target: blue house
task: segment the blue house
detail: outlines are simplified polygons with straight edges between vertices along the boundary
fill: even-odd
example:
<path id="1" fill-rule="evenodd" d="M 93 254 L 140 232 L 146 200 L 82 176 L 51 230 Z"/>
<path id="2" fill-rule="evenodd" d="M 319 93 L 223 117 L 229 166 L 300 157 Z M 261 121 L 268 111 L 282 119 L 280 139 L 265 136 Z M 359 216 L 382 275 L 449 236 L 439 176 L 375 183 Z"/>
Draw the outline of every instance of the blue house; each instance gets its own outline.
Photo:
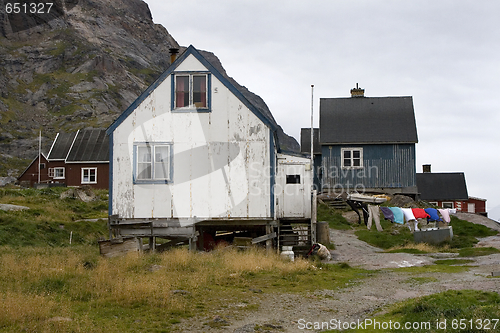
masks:
<path id="1" fill-rule="evenodd" d="M 315 150 L 315 184 L 321 191 L 348 192 L 378 192 L 394 194 L 399 193 L 413 195 L 417 193 L 416 174 L 416 145 L 418 141 L 412 97 L 364 97 L 364 89 L 356 88 L 351 90 L 351 98 L 320 98 L 320 129 L 314 132 Z M 303 129 L 301 141 L 301 151 L 310 153 L 310 130 Z"/>

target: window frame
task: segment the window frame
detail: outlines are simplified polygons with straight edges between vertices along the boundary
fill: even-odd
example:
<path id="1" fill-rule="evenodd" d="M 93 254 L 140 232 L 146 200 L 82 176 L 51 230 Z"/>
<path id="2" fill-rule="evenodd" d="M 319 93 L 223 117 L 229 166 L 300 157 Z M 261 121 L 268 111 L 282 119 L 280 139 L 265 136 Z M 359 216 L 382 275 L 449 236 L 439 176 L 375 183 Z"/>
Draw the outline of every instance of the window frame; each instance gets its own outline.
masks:
<path id="1" fill-rule="evenodd" d="M 83 168 L 82 166 L 81 171 L 81 184 L 97 184 L 97 167 L 87 167 Z M 84 175 L 85 171 L 89 171 L 89 179 L 88 181 L 84 181 Z M 95 172 L 95 179 L 93 182 L 91 179 L 90 170 L 94 170 Z"/>
<path id="2" fill-rule="evenodd" d="M 363 148 L 361 147 L 344 147 L 346 148 L 341 148 L 341 168 L 346 169 L 360 169 L 364 167 L 363 164 Z M 353 152 L 358 150 L 360 155 L 359 160 L 359 166 L 354 166 L 353 163 L 355 159 L 359 159 L 353 157 Z M 351 157 L 347 158 L 343 157 L 346 151 L 348 151 L 351 153 Z M 351 165 L 345 165 L 345 159 L 349 159 Z"/>
<path id="3" fill-rule="evenodd" d="M 448 208 L 450 209 L 454 209 L 455 207 L 455 202 L 451 201 L 444 201 L 441 203 L 441 207 L 444 209 Z M 445 207 L 445 205 L 449 205 L 452 207 Z"/>
<path id="4" fill-rule="evenodd" d="M 171 76 L 171 112 L 211 112 L 211 76 L 210 72 L 204 71 L 180 71 L 174 72 Z M 206 76 L 206 107 L 195 107 L 193 101 L 194 97 L 193 96 L 194 94 L 193 79 L 194 76 Z M 189 106 L 178 107 L 176 106 L 177 102 L 176 98 L 177 86 L 177 82 L 176 78 L 180 76 L 189 76 L 188 84 L 189 83 Z"/>
<path id="5" fill-rule="evenodd" d="M 172 183 L 173 179 L 173 143 L 169 142 L 134 142 L 133 149 L 133 184 L 167 184 Z M 157 147 L 168 147 L 169 151 L 169 154 L 167 158 L 166 165 L 168 165 L 167 178 L 155 178 L 155 174 L 156 164 L 160 163 L 156 161 L 155 151 Z M 138 149 L 142 147 L 149 147 L 152 149 L 151 153 L 151 157 L 149 162 L 139 162 L 138 158 Z M 151 178 L 147 179 L 141 178 L 140 180 L 138 172 L 139 171 L 138 164 L 141 163 L 145 164 L 148 163 L 151 165 Z"/>
<path id="6" fill-rule="evenodd" d="M 48 169 L 48 177 L 55 179 L 65 179 L 65 167 L 53 167 Z M 58 171 L 62 170 L 62 176 L 56 176 L 56 170 Z"/>

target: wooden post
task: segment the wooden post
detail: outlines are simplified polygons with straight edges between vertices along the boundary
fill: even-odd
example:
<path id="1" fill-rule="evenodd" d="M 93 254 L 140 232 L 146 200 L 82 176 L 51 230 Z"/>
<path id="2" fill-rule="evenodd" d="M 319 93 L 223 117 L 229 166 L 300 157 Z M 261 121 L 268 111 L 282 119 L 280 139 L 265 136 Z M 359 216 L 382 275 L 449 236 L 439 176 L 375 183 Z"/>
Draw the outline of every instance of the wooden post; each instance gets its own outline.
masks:
<path id="1" fill-rule="evenodd" d="M 155 252 L 155 243 L 154 230 L 153 221 L 151 221 L 150 224 L 150 230 L 149 245 L 149 249 L 151 253 Z"/>
<path id="2" fill-rule="evenodd" d="M 316 230 L 317 214 L 317 190 L 313 190 L 312 193 L 312 198 L 311 217 L 311 244 L 315 244 L 317 240 Z"/>
<path id="3" fill-rule="evenodd" d="M 272 239 L 267 239 L 266 242 L 266 251 L 268 251 L 268 252 L 272 250 Z M 266 235 L 271 234 L 272 232 L 272 227 L 269 222 L 268 224 L 267 222 L 266 227 Z"/>

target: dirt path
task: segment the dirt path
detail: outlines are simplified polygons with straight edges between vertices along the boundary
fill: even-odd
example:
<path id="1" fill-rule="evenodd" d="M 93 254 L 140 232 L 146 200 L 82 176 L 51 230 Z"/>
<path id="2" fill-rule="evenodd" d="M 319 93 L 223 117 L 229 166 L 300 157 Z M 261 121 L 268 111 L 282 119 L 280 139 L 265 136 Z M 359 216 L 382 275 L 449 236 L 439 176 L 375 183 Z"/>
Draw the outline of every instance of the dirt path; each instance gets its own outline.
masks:
<path id="1" fill-rule="evenodd" d="M 497 292 L 500 288 L 500 279 L 488 278 L 492 272 L 500 271 L 500 254 L 476 258 L 472 268 L 465 272 L 451 274 L 447 273 L 432 273 L 414 274 L 390 271 L 391 268 L 427 265 L 435 260 L 429 255 L 416 255 L 401 253 L 386 253 L 357 239 L 352 231 L 343 231 L 331 230 L 331 236 L 336 246 L 336 250 L 332 251 L 332 262 L 346 262 L 353 266 L 358 266 L 371 270 L 377 270 L 373 275 L 349 286 L 341 290 L 320 290 L 306 295 L 284 294 L 256 294 L 250 302 L 259 305 L 257 310 L 240 311 L 241 315 L 228 318 L 223 310 L 199 321 L 192 321 L 190 325 L 179 327 L 182 332 L 232 332 L 236 333 L 267 332 L 305 332 L 301 328 L 301 323 L 328 322 L 333 319 L 344 321 L 354 321 L 365 318 L 375 310 L 399 301 L 449 290 L 472 289 Z M 487 246 L 500 246 L 500 236 L 488 237 Z M 202 323 L 224 321 L 224 327 L 212 328 Z M 233 305 L 244 309 L 245 304 Z M 491 222 L 481 219 L 482 224 Z M 499 224 L 491 226 L 500 228 Z"/>

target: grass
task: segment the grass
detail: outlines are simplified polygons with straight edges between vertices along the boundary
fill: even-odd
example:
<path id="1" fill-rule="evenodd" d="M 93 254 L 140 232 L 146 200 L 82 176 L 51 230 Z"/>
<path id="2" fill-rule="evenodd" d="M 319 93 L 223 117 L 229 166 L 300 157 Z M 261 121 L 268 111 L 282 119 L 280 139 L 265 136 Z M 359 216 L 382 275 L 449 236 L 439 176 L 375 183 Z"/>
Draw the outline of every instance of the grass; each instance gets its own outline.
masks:
<path id="1" fill-rule="evenodd" d="M 461 259 L 444 259 L 440 260 L 436 260 L 434 263 L 437 265 L 462 265 L 475 262 L 473 261 L 475 260 Z"/>
<path id="2" fill-rule="evenodd" d="M 241 252 L 234 249 L 224 249 L 206 253 L 195 253 L 181 248 L 159 254 L 133 254 L 123 257 L 106 259 L 99 256 L 96 247 L 83 245 L 72 247 L 24 247 L 20 248 L 0 247 L 0 327 L 3 332 L 33 331 L 44 332 L 60 331 L 109 332 L 139 331 L 148 332 L 168 332 L 175 329 L 176 325 L 193 317 L 206 316 L 222 310 L 225 316 L 238 317 L 246 316 L 244 312 L 257 309 L 256 299 L 264 299 L 267 294 L 275 292 L 294 292 L 299 293 L 320 289 L 334 289 L 342 287 L 351 281 L 365 277 L 365 271 L 352 268 L 347 265 L 319 265 L 299 258 L 295 262 L 284 261 L 276 254 L 257 249 Z M 228 307 L 227 304 L 246 304 L 241 307 Z M 151 270 L 152 266 L 159 269 Z"/>
<path id="3" fill-rule="evenodd" d="M 343 217 L 341 213 L 325 204 L 318 204 L 317 213 L 317 221 L 323 221 L 328 222 L 330 228 L 340 230 L 348 230 L 352 228 L 352 224 L 350 223 Z"/>
<path id="4" fill-rule="evenodd" d="M 383 230 L 381 233 L 375 230 L 367 230 L 364 225 L 360 227 L 355 233 L 358 238 L 363 241 L 374 246 L 378 247 L 382 249 L 389 249 L 397 247 L 402 247 L 408 244 L 413 243 L 413 235 L 407 227 L 402 225 L 394 224 L 384 220 L 380 222 Z"/>
<path id="5" fill-rule="evenodd" d="M 496 248 L 490 247 L 480 247 L 476 248 L 463 248 L 459 250 L 459 256 L 462 257 L 469 257 L 484 256 L 497 253 L 500 253 L 500 250 Z"/>
<path id="6" fill-rule="evenodd" d="M 431 245 L 426 243 L 408 243 L 402 246 L 396 246 L 388 249 L 384 252 L 391 253 L 402 253 L 421 254 L 441 252 L 449 250 L 449 246 L 439 246 L 441 247 Z"/>
<path id="7" fill-rule="evenodd" d="M 494 292 L 485 292 L 474 290 L 466 290 L 456 291 L 452 290 L 402 302 L 391 307 L 388 313 L 370 319 L 372 324 L 361 329 L 351 330 L 347 332 L 420 332 L 424 333 L 429 332 L 498 332 L 500 325 L 498 321 L 500 314 L 500 296 Z M 387 325 L 392 321 L 392 328 L 383 329 L 383 324 Z M 405 323 L 409 323 L 410 330 L 404 328 Z M 376 320 L 378 326 L 373 324 Z"/>
<path id="8" fill-rule="evenodd" d="M 107 219 L 107 190 L 95 190 L 97 200 L 87 203 L 72 198 L 60 199 L 60 194 L 68 188 L 51 188 L 39 190 L 33 189 L 11 189 L 1 188 L 0 193 L 0 203 L 27 206 L 30 210 L 16 211 L 0 211 L 0 245 L 7 245 L 16 247 L 23 246 L 68 246 L 71 235 L 73 245 L 84 244 L 96 244 L 99 237 L 108 234 L 106 219 Z M 97 222 L 77 221 L 84 219 L 99 219 L 103 219 Z"/>

